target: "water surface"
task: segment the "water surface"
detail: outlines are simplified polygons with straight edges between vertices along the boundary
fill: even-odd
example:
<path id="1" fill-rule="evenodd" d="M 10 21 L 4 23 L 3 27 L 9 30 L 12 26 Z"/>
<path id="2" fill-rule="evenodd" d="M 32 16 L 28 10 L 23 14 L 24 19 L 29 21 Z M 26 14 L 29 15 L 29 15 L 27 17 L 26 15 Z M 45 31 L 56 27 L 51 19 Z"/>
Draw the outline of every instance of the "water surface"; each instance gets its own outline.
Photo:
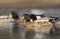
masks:
<path id="1" fill-rule="evenodd" d="M 3 24 L 4 25 L 0 25 L 0 39 L 60 39 L 60 30 L 56 30 L 56 33 L 54 34 L 44 34 L 38 33 L 34 31 L 25 32 L 25 28 L 24 25 L 17 25 L 10 23 L 5 25 Z M 11 12 L 9 11 L 16 10 L 17 11 L 19 15 L 23 15 L 25 13 L 31 13 L 31 9 L 18 9 L 6 8 L 1 8 L 0 12 L 1 12 L 0 15 L 2 14 L 6 14 L 4 13 L 9 14 Z M 60 15 L 59 12 L 60 14 L 60 9 L 37 9 L 43 12 L 44 13 L 46 13 L 56 15 L 57 14 L 58 15 Z M 1 11 L 1 10 L 2 10 L 3 11 Z M 38 12 L 37 11 L 37 13 L 38 13 Z M 56 26 L 57 26 L 57 25 L 56 24 Z M 16 28 L 16 26 L 17 26 L 17 27 Z M 55 14 L 54 14 L 54 13 L 55 13 Z"/>

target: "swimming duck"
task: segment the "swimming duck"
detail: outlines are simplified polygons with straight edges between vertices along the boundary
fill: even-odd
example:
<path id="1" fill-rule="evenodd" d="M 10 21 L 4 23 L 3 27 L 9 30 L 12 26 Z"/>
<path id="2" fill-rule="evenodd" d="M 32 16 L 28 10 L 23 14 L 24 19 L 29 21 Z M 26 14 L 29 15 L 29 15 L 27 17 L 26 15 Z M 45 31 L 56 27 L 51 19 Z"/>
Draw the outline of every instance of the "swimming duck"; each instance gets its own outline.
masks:
<path id="1" fill-rule="evenodd" d="M 14 21 L 16 21 L 19 17 L 16 11 L 10 11 L 12 12 L 8 15 L 6 15 L 0 16 L 0 24 L 3 23 L 1 24 L 5 23 L 8 23 Z"/>

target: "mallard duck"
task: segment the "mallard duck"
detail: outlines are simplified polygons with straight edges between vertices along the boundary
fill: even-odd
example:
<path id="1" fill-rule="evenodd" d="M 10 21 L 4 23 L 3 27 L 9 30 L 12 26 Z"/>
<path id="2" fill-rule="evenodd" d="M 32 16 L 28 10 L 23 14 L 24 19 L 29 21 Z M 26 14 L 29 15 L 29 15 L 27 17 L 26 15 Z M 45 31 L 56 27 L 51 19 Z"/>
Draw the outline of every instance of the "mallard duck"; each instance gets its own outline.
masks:
<path id="1" fill-rule="evenodd" d="M 16 22 L 18 18 L 19 20 L 19 17 L 16 11 L 12 11 L 9 15 L 4 15 L 0 16 L 0 24 L 9 23 L 13 21 L 15 21 Z"/>

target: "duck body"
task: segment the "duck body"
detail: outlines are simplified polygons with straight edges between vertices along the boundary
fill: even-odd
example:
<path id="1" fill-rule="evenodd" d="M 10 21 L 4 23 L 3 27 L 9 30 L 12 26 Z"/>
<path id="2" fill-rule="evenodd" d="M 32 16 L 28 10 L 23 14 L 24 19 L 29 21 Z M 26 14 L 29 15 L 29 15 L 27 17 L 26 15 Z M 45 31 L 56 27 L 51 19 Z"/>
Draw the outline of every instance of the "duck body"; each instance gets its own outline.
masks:
<path id="1" fill-rule="evenodd" d="M 2 24 L 11 22 L 15 21 L 11 16 L 5 15 L 6 16 L 2 15 L 4 16 L 0 16 L 0 24 L 2 23 L 4 23 Z"/>

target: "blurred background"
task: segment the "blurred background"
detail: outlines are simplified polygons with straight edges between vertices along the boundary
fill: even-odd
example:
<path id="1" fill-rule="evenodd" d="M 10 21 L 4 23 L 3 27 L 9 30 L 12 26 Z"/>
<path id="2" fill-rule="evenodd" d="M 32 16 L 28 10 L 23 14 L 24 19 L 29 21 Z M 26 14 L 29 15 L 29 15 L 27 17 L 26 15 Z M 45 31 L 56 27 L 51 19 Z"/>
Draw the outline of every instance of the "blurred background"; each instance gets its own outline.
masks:
<path id="1" fill-rule="evenodd" d="M 0 0 L 0 15 L 3 14 L 8 14 L 13 10 L 17 11 L 19 14 L 19 15 L 23 15 L 25 13 L 31 13 L 32 8 L 33 9 L 36 9 L 44 11 L 44 13 L 46 13 L 50 15 L 60 15 L 60 0 Z"/>

